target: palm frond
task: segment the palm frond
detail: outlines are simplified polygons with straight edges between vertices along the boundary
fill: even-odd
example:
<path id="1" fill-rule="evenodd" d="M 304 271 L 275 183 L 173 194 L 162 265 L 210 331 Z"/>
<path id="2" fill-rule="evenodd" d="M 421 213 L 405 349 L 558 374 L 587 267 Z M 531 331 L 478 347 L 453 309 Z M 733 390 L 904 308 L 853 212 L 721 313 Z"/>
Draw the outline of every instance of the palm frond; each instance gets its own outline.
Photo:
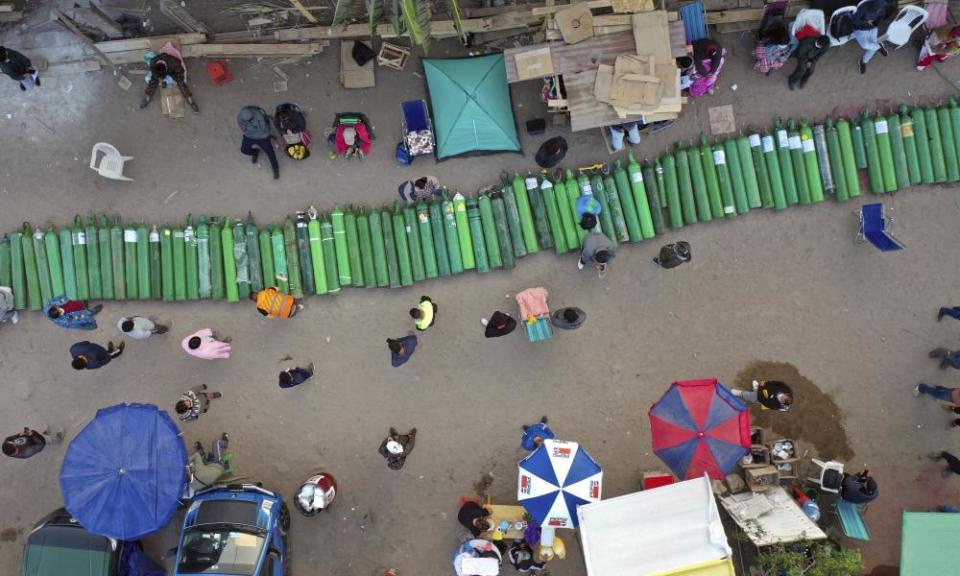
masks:
<path id="1" fill-rule="evenodd" d="M 384 6 L 383 5 L 384 0 L 366 0 L 366 6 L 371 36 L 375 35 L 379 21 L 382 19 Z"/>
<path id="2" fill-rule="evenodd" d="M 333 25 L 338 25 L 351 22 L 358 20 L 364 16 L 366 12 L 366 4 L 365 0 L 336 0 L 335 5 L 333 21 Z"/>
<path id="3" fill-rule="evenodd" d="M 467 40 L 462 21 L 462 15 L 459 7 L 458 0 L 447 0 L 448 7 L 448 11 L 456 31 L 461 42 L 465 45 Z"/>
<path id="4" fill-rule="evenodd" d="M 413 43 L 421 46 L 425 53 L 428 51 L 430 42 L 430 29 L 431 11 L 429 2 L 422 0 L 400 0 L 404 23 Z"/>

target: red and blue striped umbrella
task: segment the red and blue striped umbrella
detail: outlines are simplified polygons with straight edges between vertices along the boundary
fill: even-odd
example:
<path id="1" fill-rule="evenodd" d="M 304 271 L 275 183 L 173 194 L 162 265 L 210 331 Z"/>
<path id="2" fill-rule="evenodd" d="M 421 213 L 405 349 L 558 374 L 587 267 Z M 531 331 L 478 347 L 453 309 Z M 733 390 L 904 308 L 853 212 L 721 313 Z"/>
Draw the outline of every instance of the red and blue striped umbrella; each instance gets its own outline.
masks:
<path id="1" fill-rule="evenodd" d="M 713 479 L 723 479 L 750 450 L 750 428 L 749 411 L 746 405 L 715 379 L 675 382 L 659 401 L 651 407 L 648 414 L 650 419 L 654 452 L 680 479 L 690 479 L 699 477 L 706 473 Z"/>

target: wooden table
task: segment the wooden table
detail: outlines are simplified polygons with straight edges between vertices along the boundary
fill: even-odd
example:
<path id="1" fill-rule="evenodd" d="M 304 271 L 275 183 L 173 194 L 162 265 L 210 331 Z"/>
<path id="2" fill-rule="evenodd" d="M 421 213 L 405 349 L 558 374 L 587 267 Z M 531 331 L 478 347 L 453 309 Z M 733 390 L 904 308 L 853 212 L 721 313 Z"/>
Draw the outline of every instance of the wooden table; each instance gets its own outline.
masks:
<path id="1" fill-rule="evenodd" d="M 506 521 L 510 523 L 510 529 L 503 535 L 504 539 L 523 539 L 523 530 L 518 530 L 514 528 L 514 522 L 523 521 L 526 512 L 522 505 L 502 505 L 488 504 L 483 507 L 491 513 L 487 519 L 490 523 L 493 529 L 484 535 L 491 534 L 502 521 Z"/>

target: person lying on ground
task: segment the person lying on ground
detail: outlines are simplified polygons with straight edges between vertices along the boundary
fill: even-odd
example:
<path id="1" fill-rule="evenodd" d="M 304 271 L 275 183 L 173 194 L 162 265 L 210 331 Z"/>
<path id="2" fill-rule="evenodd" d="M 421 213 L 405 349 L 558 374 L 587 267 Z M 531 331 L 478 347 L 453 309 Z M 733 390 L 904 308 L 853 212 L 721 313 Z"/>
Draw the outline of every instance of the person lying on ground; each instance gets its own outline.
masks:
<path id="1" fill-rule="evenodd" d="M 55 324 L 65 329 L 92 330 L 98 328 L 94 316 L 104 309 L 101 303 L 90 308 L 86 302 L 77 300 L 70 300 L 64 295 L 59 295 L 48 302 L 44 308 L 45 315 Z"/>
<path id="2" fill-rule="evenodd" d="M 144 317 L 135 316 L 133 317 L 122 317 L 118 320 L 117 325 L 118 329 L 124 334 L 134 339 L 145 339 L 155 335 L 161 335 L 168 332 L 168 326 L 158 325 L 149 319 Z"/>
<path id="3" fill-rule="evenodd" d="M 113 359 L 121 355 L 126 344 L 122 342 L 115 346 L 113 342 L 109 342 L 106 349 L 99 345 L 86 341 L 81 341 L 71 346 L 70 351 L 72 358 L 72 367 L 77 370 L 81 370 L 86 369 L 90 370 L 100 368 L 106 365 Z"/>

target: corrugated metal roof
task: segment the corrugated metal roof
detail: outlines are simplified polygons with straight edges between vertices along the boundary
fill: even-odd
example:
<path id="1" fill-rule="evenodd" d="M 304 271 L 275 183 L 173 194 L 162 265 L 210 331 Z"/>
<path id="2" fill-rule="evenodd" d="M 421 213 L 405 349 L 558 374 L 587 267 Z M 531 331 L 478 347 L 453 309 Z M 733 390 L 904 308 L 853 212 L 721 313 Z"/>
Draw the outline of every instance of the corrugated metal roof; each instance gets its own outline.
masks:
<path id="1" fill-rule="evenodd" d="M 678 10 L 679 14 L 684 26 L 686 41 L 691 42 L 709 37 L 706 24 L 702 0 L 697 0 L 681 6 Z"/>

